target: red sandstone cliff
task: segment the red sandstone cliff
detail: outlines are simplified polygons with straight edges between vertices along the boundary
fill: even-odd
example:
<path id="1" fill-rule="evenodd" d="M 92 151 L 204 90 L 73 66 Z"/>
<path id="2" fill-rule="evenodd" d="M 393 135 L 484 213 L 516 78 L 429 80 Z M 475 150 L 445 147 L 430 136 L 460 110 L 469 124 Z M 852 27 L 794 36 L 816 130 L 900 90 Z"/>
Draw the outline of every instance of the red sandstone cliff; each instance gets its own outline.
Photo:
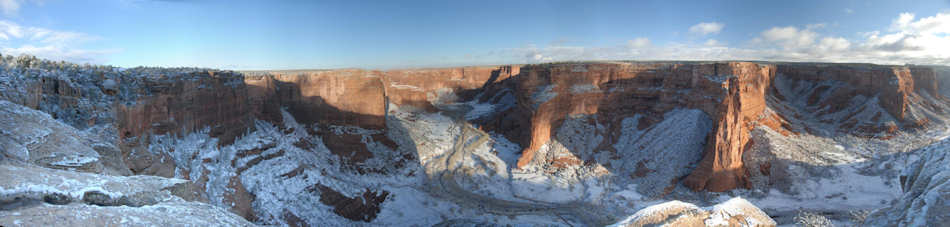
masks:
<path id="1" fill-rule="evenodd" d="M 275 103 L 288 108 L 298 121 L 309 123 L 317 122 L 327 124 L 351 125 L 371 129 L 385 129 L 385 117 L 388 103 L 403 106 L 411 106 L 428 111 L 436 111 L 433 102 L 438 102 L 437 98 L 452 99 L 446 101 L 453 102 L 457 100 L 456 96 L 470 96 L 472 92 L 494 81 L 502 81 L 517 73 L 517 67 L 512 74 L 512 66 L 504 67 L 473 67 L 430 69 L 380 71 L 356 70 L 339 70 L 300 72 L 274 72 L 246 77 L 250 98 L 255 104 L 254 113 L 265 118 L 280 118 L 271 111 Z"/>
<path id="2" fill-rule="evenodd" d="M 301 122 L 357 126 L 369 129 L 386 130 L 386 116 L 390 104 L 436 112 L 434 103 L 470 100 L 480 93 L 512 92 L 518 105 L 493 118 L 477 120 L 485 129 L 496 131 L 521 144 L 524 149 L 518 161 L 519 168 L 534 162 L 555 162 L 536 158 L 534 152 L 552 139 L 554 132 L 567 116 L 575 114 L 596 114 L 598 121 L 615 131 L 620 120 L 638 113 L 644 116 L 640 128 L 661 121 L 664 113 L 676 108 L 701 109 L 714 120 L 714 128 L 708 135 L 702 161 L 683 183 L 694 190 L 722 191 L 746 186 L 745 171 L 740 158 L 750 141 L 749 131 L 758 125 L 769 127 L 786 135 L 801 133 L 789 129 L 784 116 L 766 112 L 769 96 L 775 96 L 772 82 L 777 75 L 797 80 L 815 81 L 832 80 L 847 83 L 853 88 L 833 91 L 830 100 L 816 105 L 829 105 L 831 110 L 842 109 L 837 104 L 856 94 L 880 97 L 880 106 L 910 129 L 927 123 L 926 117 L 908 113 L 923 102 L 922 93 L 944 100 L 938 93 L 935 72 L 930 68 L 863 65 L 816 64 L 699 63 L 575 63 L 517 66 L 378 71 L 354 70 L 335 70 L 297 73 L 277 72 L 242 77 L 223 73 L 194 73 L 183 77 L 142 79 L 135 103 L 116 103 L 115 120 L 121 139 L 136 138 L 149 134 L 188 133 L 207 126 L 224 144 L 246 131 L 252 117 L 270 121 L 280 121 L 280 108 L 285 108 Z M 358 160 L 367 158 L 358 137 L 321 135 L 334 151 Z M 68 86 L 52 84 L 37 87 L 37 94 L 53 92 L 68 106 L 71 97 Z M 605 139 L 598 151 L 615 152 L 610 144 L 616 142 L 614 137 Z M 376 140 L 387 140 L 381 134 Z"/>
<path id="3" fill-rule="evenodd" d="M 597 114 L 605 125 L 619 125 L 620 120 L 638 113 L 646 116 L 646 125 L 661 120 L 664 113 L 675 108 L 692 108 L 704 110 L 715 122 L 714 131 L 708 138 L 705 157 L 693 175 L 685 183 L 695 189 L 727 190 L 743 184 L 741 159 L 742 149 L 749 139 L 748 133 L 766 106 L 764 95 L 774 72 L 774 67 L 752 63 L 676 64 L 638 64 L 592 63 L 530 66 L 521 69 L 521 73 L 515 80 L 514 84 L 520 105 L 513 111 L 512 116 L 528 116 L 530 124 L 527 133 L 513 133 L 516 141 L 520 141 L 525 148 L 518 162 L 519 168 L 537 161 L 535 155 L 538 149 L 552 138 L 552 133 L 567 116 L 577 114 Z M 610 144 L 602 144 L 601 148 L 612 150 Z M 613 143 L 612 139 L 603 143 Z M 706 185 L 711 181 L 718 183 Z"/>
<path id="4" fill-rule="evenodd" d="M 733 75 L 724 84 L 727 88 L 725 96 L 718 105 L 716 111 L 711 115 L 715 122 L 714 128 L 708 137 L 703 159 L 683 183 L 694 190 L 724 191 L 739 187 L 748 187 L 745 170 L 742 161 L 742 155 L 750 141 L 750 132 L 756 125 L 766 107 L 766 93 L 774 76 L 775 70 L 774 66 L 761 66 L 757 64 L 747 63 L 743 64 L 732 64 L 721 69 L 717 68 L 717 75 Z"/>
<path id="5" fill-rule="evenodd" d="M 115 111 L 116 118 L 115 123 L 121 139 L 136 137 L 151 134 L 164 134 L 168 133 L 180 135 L 191 133 L 206 127 L 210 128 L 212 136 L 219 138 L 221 144 L 228 144 L 245 131 L 249 125 L 251 117 L 247 89 L 241 76 L 226 72 L 203 72 L 183 75 L 168 79 L 146 80 L 140 90 L 135 91 L 139 98 L 131 105 L 116 102 Z"/>
<path id="6" fill-rule="evenodd" d="M 745 170 L 740 158 L 750 141 L 749 132 L 758 125 L 769 127 L 786 135 L 799 133 L 790 130 L 784 116 L 765 112 L 773 78 L 778 74 L 798 80 L 834 80 L 850 84 L 857 89 L 836 91 L 833 95 L 837 101 L 847 101 L 850 95 L 861 94 L 880 97 L 882 108 L 909 126 L 919 127 L 927 121 L 905 116 L 909 105 L 921 90 L 936 95 L 933 69 L 860 65 L 772 64 L 730 62 L 724 63 L 590 63 L 532 65 L 521 67 L 475 67 L 440 69 L 378 71 L 344 70 L 315 72 L 303 74 L 276 74 L 246 80 L 252 85 L 251 92 L 257 103 L 276 102 L 288 107 L 297 118 L 326 123 L 352 125 L 368 128 L 385 128 L 385 116 L 388 103 L 403 106 L 411 106 L 428 111 L 435 111 L 434 103 L 467 100 L 479 92 L 513 91 L 518 105 L 495 119 L 481 119 L 479 123 L 521 144 L 524 149 L 517 165 L 522 167 L 531 163 L 553 161 L 536 159 L 535 152 L 554 137 L 553 132 L 567 116 L 577 114 L 596 114 L 604 125 L 617 125 L 621 119 L 637 114 L 645 115 L 642 126 L 661 121 L 664 113 L 675 108 L 690 108 L 704 110 L 714 121 L 714 127 L 708 136 L 702 161 L 683 183 L 694 190 L 723 191 L 738 187 L 747 187 Z M 608 138 L 600 148 L 615 153 L 609 143 L 616 142 Z M 843 108 L 838 104 L 828 101 L 832 110 Z M 253 107 L 263 112 L 270 108 Z M 885 126 L 878 126 L 872 130 L 883 130 Z"/>

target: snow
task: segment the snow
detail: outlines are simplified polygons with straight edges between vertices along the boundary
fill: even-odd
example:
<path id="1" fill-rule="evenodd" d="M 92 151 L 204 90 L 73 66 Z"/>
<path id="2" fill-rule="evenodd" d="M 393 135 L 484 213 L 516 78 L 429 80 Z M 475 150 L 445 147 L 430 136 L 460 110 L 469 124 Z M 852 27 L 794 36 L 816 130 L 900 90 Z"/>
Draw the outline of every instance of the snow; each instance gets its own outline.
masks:
<path id="1" fill-rule="evenodd" d="M 413 223 L 419 225 L 433 225 L 443 221 L 445 216 L 461 216 L 460 212 L 463 209 L 454 203 L 433 197 L 429 194 L 416 189 L 403 187 L 387 187 L 386 189 L 395 195 L 385 201 L 382 206 L 387 209 L 383 209 L 378 215 L 376 223 L 384 225 L 404 225 L 409 223 Z"/>
<path id="2" fill-rule="evenodd" d="M 551 203 L 565 203 L 579 200 L 584 198 L 587 191 L 587 185 L 576 180 L 578 179 L 567 179 L 532 171 L 526 171 L 512 170 L 512 176 L 511 180 L 512 188 L 512 193 L 518 198 L 534 201 L 539 201 Z"/>
<path id="3" fill-rule="evenodd" d="M 120 206 L 100 206 L 75 203 L 64 205 L 55 205 L 43 204 L 23 208 L 15 212 L 0 211 L 0 225 L 9 225 L 18 226 L 22 223 L 30 223 L 30 225 L 57 225 L 65 223 L 82 226 L 158 226 L 162 225 L 175 226 L 252 226 L 253 224 L 230 212 L 225 209 L 198 202 L 190 202 L 179 199 L 171 199 L 155 205 L 138 207 Z"/>
<path id="4" fill-rule="evenodd" d="M 470 121 L 487 116 L 500 113 L 515 106 L 516 100 L 509 89 L 506 89 L 501 92 L 497 93 L 487 102 L 479 102 L 480 98 L 485 93 L 477 95 L 474 99 L 464 103 L 463 104 L 471 107 L 472 109 L 465 114 L 465 119 Z M 496 103 L 492 103 L 493 99 L 498 101 Z"/>
<path id="5" fill-rule="evenodd" d="M 950 138 L 950 127 L 945 127 L 947 128 L 942 131 L 933 131 L 935 132 L 930 135 L 937 141 L 942 141 L 948 139 L 946 138 Z"/>
<path id="6" fill-rule="evenodd" d="M 211 137 L 206 133 L 210 132 L 210 128 L 205 128 L 194 133 L 189 134 L 179 139 L 172 135 L 154 136 L 148 150 L 154 153 L 163 153 L 168 155 L 174 159 L 176 166 L 176 175 L 180 175 L 186 170 L 189 174 L 188 179 L 199 180 L 202 176 L 206 176 L 208 180 L 204 186 L 209 199 L 212 204 L 224 207 L 224 195 L 233 191 L 227 187 L 229 179 L 234 175 L 234 169 L 230 164 L 230 160 L 235 156 L 235 146 L 231 146 L 220 148 L 217 145 L 217 139 Z M 210 163 L 204 163 L 204 160 L 210 160 Z"/>
<path id="7" fill-rule="evenodd" d="M 559 94 L 553 91 L 556 85 L 546 85 L 539 88 L 531 95 L 531 99 L 533 103 L 534 108 L 536 109 L 542 104 L 554 98 Z"/>
<path id="8" fill-rule="evenodd" d="M 677 213 L 683 210 L 700 210 L 700 208 L 693 204 L 683 202 L 681 201 L 675 200 L 647 207 L 641 210 L 619 222 L 608 226 L 615 227 L 622 227 L 627 226 L 633 223 L 634 221 L 657 215 L 669 214 L 670 212 Z"/>
<path id="9" fill-rule="evenodd" d="M 333 213 L 333 209 L 319 201 L 319 190 L 314 191 L 313 186 L 320 184 L 349 197 L 358 197 L 368 189 L 390 192 L 389 196 L 382 204 L 383 209 L 370 225 L 398 225 L 409 223 L 432 225 L 445 221 L 445 217 L 477 217 L 476 220 L 498 219 L 500 223 L 516 222 L 524 218 L 507 219 L 492 215 L 486 215 L 477 210 L 460 206 L 443 198 L 435 197 L 427 192 L 426 174 L 409 175 L 405 172 L 398 174 L 357 173 L 342 168 L 338 158 L 329 151 L 319 137 L 308 135 L 305 126 L 298 124 L 291 115 L 284 111 L 284 128 L 295 128 L 292 133 L 265 122 L 258 121 L 254 130 L 236 140 L 234 144 L 218 148 L 212 146 L 216 141 L 204 135 L 205 131 L 186 136 L 175 143 L 160 142 L 152 145 L 157 149 L 161 147 L 167 151 L 174 150 L 176 160 L 194 155 L 212 158 L 211 163 L 200 163 L 193 161 L 178 162 L 181 169 L 190 169 L 193 175 L 200 177 L 199 169 L 207 169 L 209 181 L 207 185 L 209 196 L 226 194 L 225 187 L 230 176 L 237 176 L 246 189 L 255 196 L 252 206 L 260 224 L 281 224 L 288 212 L 311 224 L 324 225 L 353 225 L 353 222 Z M 449 118 L 437 113 L 419 113 L 405 112 L 397 106 L 392 107 L 387 124 L 402 125 L 389 131 L 394 138 L 410 137 L 417 148 L 421 163 L 409 163 L 408 169 L 420 168 L 419 164 L 428 164 L 432 158 L 441 155 L 450 149 L 460 127 Z M 513 152 L 509 141 L 502 141 L 497 145 L 490 141 L 478 148 L 476 155 L 483 158 L 488 162 L 499 163 L 494 176 L 504 176 L 507 168 L 503 160 L 489 156 L 496 147 L 503 150 L 497 152 Z M 382 132 L 354 127 L 329 125 L 322 127 L 333 133 L 343 133 L 367 135 Z M 237 161 L 235 167 L 230 167 L 230 160 L 237 151 L 259 148 L 266 144 L 275 145 L 259 154 L 252 155 Z M 248 160 L 280 152 L 284 154 L 268 159 L 262 160 L 239 175 L 235 175 L 236 168 L 248 165 Z M 398 153 L 368 140 L 363 140 L 377 157 L 382 157 L 384 153 Z M 309 149 L 298 148 L 294 143 L 306 138 L 315 146 Z M 299 167 L 303 168 L 295 177 L 288 177 L 283 174 L 295 171 Z M 219 207 L 230 207 L 222 201 L 211 201 Z M 478 162 L 470 162 L 465 165 L 474 165 Z"/>
<path id="10" fill-rule="evenodd" d="M 110 89 L 115 89 L 116 85 L 117 87 L 117 83 L 115 80 L 111 79 L 107 79 L 102 82 L 102 84 L 103 88 Z"/>
<path id="11" fill-rule="evenodd" d="M 919 155 L 912 163 L 902 170 L 901 176 L 907 179 L 903 184 L 903 193 L 888 206 L 875 211 L 870 215 L 866 224 L 874 225 L 905 226 L 929 226 L 937 224 L 946 219 L 946 215 L 950 207 L 946 199 L 950 193 L 950 140 L 943 140 L 929 146 L 913 151 Z"/>
<path id="12" fill-rule="evenodd" d="M 625 118 L 622 122 L 621 133 L 613 146 L 621 158 L 617 160 L 612 160 L 610 165 L 619 167 L 615 174 L 622 176 L 618 183 L 629 182 L 638 184 L 639 192 L 652 196 L 669 186 L 671 180 L 689 173 L 691 163 L 696 163 L 701 159 L 706 137 L 712 129 L 712 121 L 702 110 L 690 109 L 676 109 L 664 114 L 664 120 L 644 130 L 638 130 L 639 119 L 644 116 L 639 115 L 629 118 Z M 644 176 L 630 179 L 641 166 L 652 171 Z"/>
<path id="13" fill-rule="evenodd" d="M 501 134 L 494 133 L 490 133 L 493 147 L 492 148 L 495 153 L 496 153 L 497 157 L 504 161 L 507 167 L 516 166 L 517 162 L 520 157 L 521 147 L 517 144 L 510 141 Z"/>
<path id="14" fill-rule="evenodd" d="M 730 79 L 731 78 L 736 78 L 736 76 L 734 75 L 704 75 L 704 79 L 705 78 L 708 80 L 719 83 L 724 83 Z"/>
<path id="15" fill-rule="evenodd" d="M 588 70 L 586 66 L 582 64 L 576 64 L 578 65 L 574 65 L 571 69 L 571 72 L 588 72 Z"/>
<path id="16" fill-rule="evenodd" d="M 706 226 L 731 226 L 729 222 L 734 216 L 740 215 L 744 218 L 746 226 L 768 226 L 775 225 L 774 221 L 767 223 L 762 222 L 759 218 L 767 218 L 767 215 L 746 200 L 739 197 L 735 197 L 723 203 L 717 204 L 712 208 L 710 217 L 704 221 Z"/>
<path id="17" fill-rule="evenodd" d="M 425 91 L 424 90 L 416 86 L 405 84 L 400 84 L 394 81 L 392 83 L 391 81 L 390 87 L 392 87 L 398 89 L 403 89 L 421 92 Z"/>
<path id="18" fill-rule="evenodd" d="M 580 85 L 573 85 L 571 88 L 571 92 L 574 94 L 593 93 L 597 92 L 601 92 L 600 88 L 598 86 L 591 84 L 582 84 Z"/>
<path id="19" fill-rule="evenodd" d="M 556 132 L 556 138 L 557 142 L 563 144 L 571 153 L 584 159 L 592 156 L 598 152 L 595 150 L 605 138 L 606 130 L 605 126 L 596 122 L 596 116 L 592 115 L 575 115 L 567 117 Z"/>
<path id="20" fill-rule="evenodd" d="M 2 152 L 21 161 L 31 161 L 41 165 L 69 168 L 86 167 L 95 170 L 94 165 L 99 161 L 100 155 L 89 146 L 89 141 L 84 138 L 85 134 L 68 125 L 54 119 L 50 115 L 40 111 L 31 109 L 8 101 L 0 100 L 0 115 L 5 116 L 0 119 L 0 148 Z"/>
<path id="21" fill-rule="evenodd" d="M 5 165 L 0 165 L 0 179 L 4 179 L 0 184 L 0 197 L 23 195 L 31 195 L 39 198 L 46 194 L 57 193 L 70 196 L 76 201 L 81 200 L 84 193 L 91 191 L 98 191 L 117 199 L 124 195 L 130 195 L 149 190 L 155 191 L 178 184 L 187 182 L 183 180 L 149 176 L 132 176 L 128 177 L 103 175 L 50 169 L 32 166 Z"/>
<path id="22" fill-rule="evenodd" d="M 72 167 L 79 167 L 99 160 L 98 155 L 99 154 L 95 154 L 95 156 L 86 156 L 82 154 L 76 154 L 78 155 L 63 156 L 61 160 L 50 163 L 57 166 Z"/>
<path id="23" fill-rule="evenodd" d="M 704 226 L 732 226 L 729 221 L 737 216 L 744 218 L 745 222 L 743 226 L 774 226 L 775 222 L 767 215 L 752 204 L 740 197 L 736 197 L 710 207 L 699 207 L 693 204 L 675 200 L 647 207 L 638 211 L 634 214 L 610 226 L 624 226 L 639 225 L 661 223 L 665 220 L 672 220 L 687 217 L 703 218 Z"/>
<path id="24" fill-rule="evenodd" d="M 794 186 L 799 194 L 786 194 L 774 189 L 769 190 L 768 196 L 760 199 L 750 198 L 752 202 L 767 210 L 788 212 L 800 209 L 815 210 L 856 210 L 879 207 L 900 195 L 901 189 L 895 179 L 889 179 L 878 176 L 867 176 L 856 173 L 856 168 L 846 166 L 838 168 L 841 172 L 833 178 L 826 178 L 820 177 L 815 180 L 810 180 Z"/>

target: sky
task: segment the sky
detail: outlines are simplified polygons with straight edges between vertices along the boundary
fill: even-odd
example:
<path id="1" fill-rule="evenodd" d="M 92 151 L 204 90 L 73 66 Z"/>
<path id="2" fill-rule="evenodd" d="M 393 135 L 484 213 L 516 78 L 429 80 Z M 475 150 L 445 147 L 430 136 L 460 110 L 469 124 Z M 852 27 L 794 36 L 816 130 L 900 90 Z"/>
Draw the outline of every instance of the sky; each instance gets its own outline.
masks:
<path id="1" fill-rule="evenodd" d="M 0 0 L 0 55 L 27 54 L 54 60 L 128 67 L 142 66 L 203 67 L 237 70 L 355 68 L 378 69 L 510 64 L 587 60 L 760 60 L 783 61 L 858 62 L 884 64 L 933 64 L 950 65 L 950 0 L 886 1 L 831 0 L 769 1 L 424 1 L 362 1 L 126 0 Z"/>

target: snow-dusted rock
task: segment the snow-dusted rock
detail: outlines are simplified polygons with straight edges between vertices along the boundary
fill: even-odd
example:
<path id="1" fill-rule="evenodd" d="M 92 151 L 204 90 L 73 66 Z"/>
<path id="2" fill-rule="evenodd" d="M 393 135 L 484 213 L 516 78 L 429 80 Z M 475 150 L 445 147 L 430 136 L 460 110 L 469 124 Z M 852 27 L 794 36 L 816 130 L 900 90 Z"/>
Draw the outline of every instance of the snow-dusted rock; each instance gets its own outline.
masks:
<path id="1" fill-rule="evenodd" d="M 184 180 L 151 176 L 110 176 L 44 168 L 22 163 L 3 162 L 0 166 L 0 203 L 0 226 L 111 226 L 115 225 L 130 226 L 154 226 L 158 225 L 189 226 L 221 225 L 232 226 L 249 226 L 253 224 L 223 208 L 200 202 L 193 195 L 197 192 L 187 188 L 188 182 Z"/>
<path id="2" fill-rule="evenodd" d="M 901 175 L 902 186 L 904 193 L 888 207 L 874 211 L 866 220 L 865 224 L 869 226 L 938 226 L 950 223 L 950 141 L 946 139 L 917 151 L 921 156 L 918 160 L 904 169 Z"/>
<path id="3" fill-rule="evenodd" d="M 83 204 L 56 205 L 46 204 L 39 204 L 13 212 L 5 211 L 0 211 L 0 225 L 7 226 L 256 226 L 223 208 L 204 203 L 179 200 L 155 205 L 139 207 L 121 206 L 102 206 Z"/>
<path id="4" fill-rule="evenodd" d="M 616 227 L 641 226 L 756 226 L 776 226 L 776 222 L 757 207 L 744 199 L 737 197 L 711 207 L 706 207 L 702 208 L 692 204 L 679 201 L 672 201 L 651 206 L 643 209 L 630 216 L 622 221 L 612 225 Z"/>
<path id="5" fill-rule="evenodd" d="M 72 169 L 80 171 L 122 175 L 122 168 L 108 168 L 123 163 L 102 163 L 99 152 L 93 148 L 96 142 L 86 139 L 83 133 L 68 125 L 54 119 L 47 113 L 35 110 L 4 100 L 0 100 L 0 124 L 0 156 L 5 156 L 20 161 L 27 162 L 46 167 L 61 169 Z M 99 149 L 105 152 L 109 149 Z M 117 153 L 105 155 L 119 155 Z M 100 144 L 104 147 L 109 146 Z"/>

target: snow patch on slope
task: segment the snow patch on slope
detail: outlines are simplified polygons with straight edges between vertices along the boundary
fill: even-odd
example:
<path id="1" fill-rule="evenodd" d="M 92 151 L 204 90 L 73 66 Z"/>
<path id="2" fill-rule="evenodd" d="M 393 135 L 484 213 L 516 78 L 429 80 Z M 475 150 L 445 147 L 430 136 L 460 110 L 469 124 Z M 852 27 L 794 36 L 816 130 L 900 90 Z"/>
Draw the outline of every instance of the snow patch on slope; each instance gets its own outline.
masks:
<path id="1" fill-rule="evenodd" d="M 637 184 L 640 193 L 653 196 L 669 186 L 672 179 L 678 178 L 689 173 L 691 164 L 698 162 L 701 158 L 706 136 L 712 129 L 712 121 L 702 110 L 688 109 L 677 109 L 664 114 L 664 120 L 657 124 L 643 130 L 638 130 L 639 119 L 643 116 L 637 115 L 631 118 L 624 119 L 621 134 L 614 146 L 621 159 L 612 161 L 611 166 L 616 166 L 618 171 L 614 174 L 622 175 L 619 182 L 628 182 Z"/>
<path id="2" fill-rule="evenodd" d="M 4 179 L 0 184 L 0 197 L 24 195 L 40 196 L 55 193 L 69 196 L 75 200 L 81 200 L 85 192 L 96 191 L 101 192 L 115 199 L 127 195 L 131 195 L 145 191 L 157 191 L 178 184 L 188 182 L 183 180 L 158 177 L 154 176 L 111 176 L 43 168 L 29 165 L 5 165 L 0 165 L 0 179 Z M 2 198 L 4 200 L 13 198 Z"/>

